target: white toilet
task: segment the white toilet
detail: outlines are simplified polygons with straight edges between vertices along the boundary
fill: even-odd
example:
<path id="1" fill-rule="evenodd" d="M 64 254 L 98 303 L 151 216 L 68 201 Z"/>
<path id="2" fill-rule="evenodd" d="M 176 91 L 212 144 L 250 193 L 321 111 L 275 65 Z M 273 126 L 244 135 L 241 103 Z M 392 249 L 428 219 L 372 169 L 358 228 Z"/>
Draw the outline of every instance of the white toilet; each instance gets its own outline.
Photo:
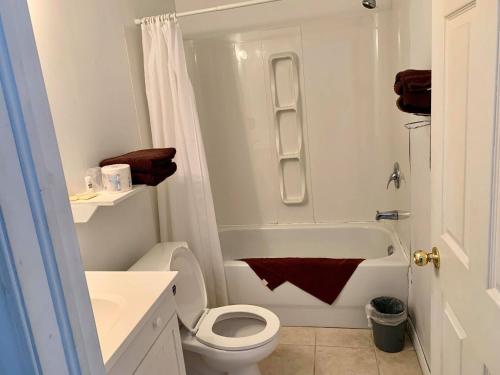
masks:
<path id="1" fill-rule="evenodd" d="M 185 242 L 158 243 L 135 264 L 129 270 L 134 271 L 156 271 L 171 270 L 179 272 L 174 289 L 178 317 L 181 323 L 181 331 L 182 343 L 188 375 L 217 375 L 221 374 L 240 375 L 260 375 L 257 363 L 270 355 L 277 345 L 280 320 L 273 312 L 261 307 L 249 305 L 233 305 L 209 309 L 207 307 L 207 296 L 204 280 L 199 264 Z"/>

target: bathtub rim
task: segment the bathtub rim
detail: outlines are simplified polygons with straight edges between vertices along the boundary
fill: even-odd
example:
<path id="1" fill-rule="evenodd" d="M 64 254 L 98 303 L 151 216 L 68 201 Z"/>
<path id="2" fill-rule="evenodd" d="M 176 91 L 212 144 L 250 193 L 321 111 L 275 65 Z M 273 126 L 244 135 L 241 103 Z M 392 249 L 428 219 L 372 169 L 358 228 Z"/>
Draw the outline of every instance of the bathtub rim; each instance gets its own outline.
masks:
<path id="1" fill-rule="evenodd" d="M 389 236 L 395 251 L 392 255 L 378 258 L 373 258 L 367 259 L 358 266 L 363 267 L 378 266 L 382 264 L 388 266 L 401 266 L 402 262 L 410 268 L 410 261 L 408 252 L 403 245 L 393 225 L 388 223 L 368 221 L 352 221 L 348 222 L 312 223 L 298 223 L 262 224 L 240 225 L 220 225 L 217 232 L 221 233 L 239 230 L 274 230 L 297 229 L 309 229 L 316 228 L 320 229 L 341 228 L 356 228 L 376 230 L 384 232 Z M 230 259 L 224 261 L 224 266 L 248 266 L 245 262 Z"/>

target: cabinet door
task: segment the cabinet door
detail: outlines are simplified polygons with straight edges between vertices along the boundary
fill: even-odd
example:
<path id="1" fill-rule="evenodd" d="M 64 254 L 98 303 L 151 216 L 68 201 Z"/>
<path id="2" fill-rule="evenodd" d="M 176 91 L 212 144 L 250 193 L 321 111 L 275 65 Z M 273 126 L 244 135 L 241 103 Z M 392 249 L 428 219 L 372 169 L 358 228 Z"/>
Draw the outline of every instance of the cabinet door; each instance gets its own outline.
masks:
<path id="1" fill-rule="evenodd" d="M 151 348 L 139 366 L 134 373 L 134 375 L 186 375 L 178 324 L 176 315 L 174 315 L 167 324 L 164 329 Z"/>

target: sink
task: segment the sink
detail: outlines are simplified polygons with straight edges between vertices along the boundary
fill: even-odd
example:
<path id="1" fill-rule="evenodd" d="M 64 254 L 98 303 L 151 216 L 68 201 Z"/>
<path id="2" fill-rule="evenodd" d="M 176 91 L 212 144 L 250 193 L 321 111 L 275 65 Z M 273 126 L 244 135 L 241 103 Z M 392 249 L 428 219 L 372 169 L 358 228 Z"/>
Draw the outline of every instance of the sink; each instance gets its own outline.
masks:
<path id="1" fill-rule="evenodd" d="M 125 305 L 124 299 L 114 295 L 110 295 L 108 296 L 91 296 L 91 302 L 92 308 L 95 319 L 97 329 L 99 336 L 104 335 L 110 331 L 118 320 Z"/>

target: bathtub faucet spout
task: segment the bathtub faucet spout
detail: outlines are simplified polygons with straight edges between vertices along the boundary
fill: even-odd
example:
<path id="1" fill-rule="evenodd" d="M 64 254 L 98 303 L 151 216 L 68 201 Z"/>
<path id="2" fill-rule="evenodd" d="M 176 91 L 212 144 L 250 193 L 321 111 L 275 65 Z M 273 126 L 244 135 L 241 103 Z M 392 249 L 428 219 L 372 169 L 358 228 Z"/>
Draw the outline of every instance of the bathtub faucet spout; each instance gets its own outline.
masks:
<path id="1" fill-rule="evenodd" d="M 408 211 L 390 210 L 392 211 L 382 211 L 384 212 L 377 211 L 375 219 L 378 221 L 381 220 L 401 220 L 409 218 L 410 214 Z"/>

